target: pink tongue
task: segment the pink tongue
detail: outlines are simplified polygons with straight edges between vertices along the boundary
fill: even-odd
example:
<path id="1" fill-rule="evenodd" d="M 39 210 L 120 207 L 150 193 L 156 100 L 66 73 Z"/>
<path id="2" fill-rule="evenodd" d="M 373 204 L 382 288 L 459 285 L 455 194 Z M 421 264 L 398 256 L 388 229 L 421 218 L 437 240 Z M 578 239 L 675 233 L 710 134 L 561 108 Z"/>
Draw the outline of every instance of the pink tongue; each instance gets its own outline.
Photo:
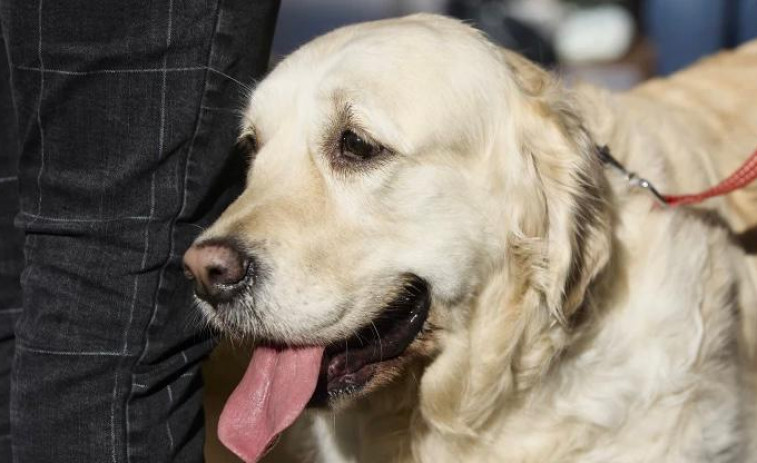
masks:
<path id="1" fill-rule="evenodd" d="M 226 403 L 219 420 L 218 433 L 221 442 L 247 463 L 256 462 L 276 436 L 293 423 L 302 412 L 314 392 L 319 373 L 323 351 L 323 347 L 310 347 L 278 350 L 270 347 L 257 347 L 254 352 L 250 363 L 243 378 Z"/>

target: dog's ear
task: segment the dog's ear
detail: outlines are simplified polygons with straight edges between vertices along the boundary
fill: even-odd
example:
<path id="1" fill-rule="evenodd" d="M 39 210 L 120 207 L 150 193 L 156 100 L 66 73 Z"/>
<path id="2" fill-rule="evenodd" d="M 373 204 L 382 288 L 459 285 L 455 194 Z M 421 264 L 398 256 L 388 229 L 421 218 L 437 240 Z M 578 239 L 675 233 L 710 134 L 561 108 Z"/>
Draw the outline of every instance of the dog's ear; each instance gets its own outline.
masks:
<path id="1" fill-rule="evenodd" d="M 530 274 L 530 284 L 535 285 L 543 292 L 549 312 L 560 324 L 568 324 L 583 300 L 588 285 L 606 265 L 611 250 L 610 209 L 606 201 L 609 191 L 594 144 L 572 102 L 573 96 L 550 75 L 522 57 L 511 52 L 503 51 L 503 57 L 519 90 L 518 95 L 522 101 L 515 131 L 522 160 L 531 176 L 521 177 L 522 183 L 516 186 L 517 190 L 530 192 L 532 198 L 525 202 L 542 214 L 529 214 L 528 210 L 522 211 L 519 222 L 514 223 L 512 246 L 518 247 L 518 239 L 525 238 L 528 253 L 535 251 L 543 261 Z M 534 241 L 541 243 L 540 249 L 531 249 Z"/>
<path id="2" fill-rule="evenodd" d="M 611 250 L 611 214 L 606 198 L 609 192 L 594 145 L 572 104 L 570 94 L 547 73 L 519 56 L 503 51 L 503 62 L 507 70 L 508 114 L 493 144 L 495 152 L 490 156 L 492 171 L 496 173 L 506 224 L 507 243 L 500 266 L 489 277 L 471 310 L 470 319 L 464 330 L 451 334 L 442 353 L 424 376 L 421 401 L 424 417 L 439 431 L 468 438 L 477 435 L 494 414 L 504 413 L 520 394 L 539 382 L 555 359 L 566 347 L 581 318 L 579 308 L 585 306 L 591 284 L 607 265 Z"/>

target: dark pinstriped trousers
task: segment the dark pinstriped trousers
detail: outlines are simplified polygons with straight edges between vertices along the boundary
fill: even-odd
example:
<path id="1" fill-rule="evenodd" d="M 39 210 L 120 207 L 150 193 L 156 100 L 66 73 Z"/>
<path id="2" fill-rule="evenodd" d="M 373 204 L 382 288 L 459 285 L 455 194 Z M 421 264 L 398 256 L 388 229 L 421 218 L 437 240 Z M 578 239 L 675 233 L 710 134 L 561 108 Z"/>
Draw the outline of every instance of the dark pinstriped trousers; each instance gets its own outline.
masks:
<path id="1" fill-rule="evenodd" d="M 243 185 L 243 161 L 229 156 L 247 89 L 265 70 L 279 1 L 233 0 L 0 0 L 0 18 L 5 56 L 0 63 L 0 303 L 0 461 L 25 462 L 202 462 L 203 422 L 199 365 L 214 344 L 192 307 L 190 285 L 182 277 L 180 257 L 195 236 L 221 212 Z"/>

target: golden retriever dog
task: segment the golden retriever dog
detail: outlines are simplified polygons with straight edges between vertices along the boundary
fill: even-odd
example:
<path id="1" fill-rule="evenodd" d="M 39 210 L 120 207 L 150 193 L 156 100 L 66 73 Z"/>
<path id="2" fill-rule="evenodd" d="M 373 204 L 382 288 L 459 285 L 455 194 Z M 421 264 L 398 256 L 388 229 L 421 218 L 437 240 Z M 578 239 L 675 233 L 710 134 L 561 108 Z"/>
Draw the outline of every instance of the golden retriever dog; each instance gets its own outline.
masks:
<path id="1" fill-rule="evenodd" d="M 246 372 L 222 411 L 217 429 L 222 442 L 247 462 L 259 459 L 285 429 L 298 420 L 269 459 L 323 462 L 583 462 L 757 462 L 756 406 L 757 260 L 754 241 L 757 222 L 757 184 L 700 206 L 666 207 L 600 161 L 598 146 L 606 146 L 629 170 L 641 173 L 665 193 L 698 192 L 726 177 L 757 148 L 757 42 L 619 95 L 587 87 L 567 88 L 546 72 L 513 53 L 498 48 L 470 26 L 445 17 L 418 15 L 345 27 L 314 40 L 280 63 L 250 96 L 238 143 L 251 159 L 246 190 L 186 253 L 185 264 L 196 280 L 198 303 L 210 323 L 231 339 L 255 344 Z M 209 385 L 233 375 L 219 364 L 209 366 Z"/>

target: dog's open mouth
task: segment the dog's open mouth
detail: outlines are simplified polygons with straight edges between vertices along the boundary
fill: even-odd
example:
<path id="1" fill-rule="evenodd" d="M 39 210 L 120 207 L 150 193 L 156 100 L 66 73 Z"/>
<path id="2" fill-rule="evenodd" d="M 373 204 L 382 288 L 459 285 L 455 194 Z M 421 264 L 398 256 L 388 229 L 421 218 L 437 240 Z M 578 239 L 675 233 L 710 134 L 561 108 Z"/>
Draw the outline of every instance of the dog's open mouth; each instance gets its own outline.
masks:
<path id="1" fill-rule="evenodd" d="M 294 422 L 307 406 L 324 406 L 363 390 L 384 366 L 398 361 L 422 331 L 430 306 L 430 289 L 425 281 L 415 276 L 410 276 L 376 318 L 349 337 L 324 346 L 288 347 L 259 346 L 255 350 L 244 377 L 228 400 L 219 420 L 218 431 L 220 440 L 246 462 L 256 462 L 278 434 Z"/>
<path id="2" fill-rule="evenodd" d="M 340 397 L 358 392 L 370 381 L 382 364 L 389 362 L 403 354 L 407 348 L 416 338 L 422 329 L 427 317 L 430 301 L 428 285 L 420 278 L 412 277 L 382 312 L 380 316 L 348 339 L 327 346 L 322 359 L 318 383 L 309 405 L 314 406 L 326 405 Z"/>

